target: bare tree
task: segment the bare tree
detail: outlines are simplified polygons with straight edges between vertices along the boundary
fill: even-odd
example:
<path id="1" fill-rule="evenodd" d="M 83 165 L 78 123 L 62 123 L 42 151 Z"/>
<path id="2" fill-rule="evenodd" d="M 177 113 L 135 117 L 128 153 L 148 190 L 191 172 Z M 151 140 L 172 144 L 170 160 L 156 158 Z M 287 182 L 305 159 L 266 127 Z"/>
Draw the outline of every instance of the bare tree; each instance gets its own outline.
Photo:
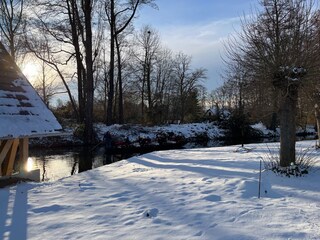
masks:
<path id="1" fill-rule="evenodd" d="M 116 41 L 119 41 L 119 35 L 129 27 L 133 19 L 136 15 L 138 8 L 143 5 L 148 4 L 154 6 L 153 1 L 155 0 L 126 0 L 122 2 L 113 0 L 105 0 L 105 11 L 108 21 L 110 29 L 110 68 L 108 100 L 107 117 L 107 124 L 112 124 L 113 120 L 114 88 L 115 90 L 114 81 L 115 57 L 115 47 Z M 121 77 L 119 83 L 121 90 L 120 89 L 122 95 L 122 81 Z M 122 102 L 122 96 L 119 100 Z M 118 76 L 122 76 L 119 73 Z M 120 56 L 117 57 L 120 59 Z M 119 105 L 122 106 L 122 103 Z"/>
<path id="2" fill-rule="evenodd" d="M 228 108 L 229 96 L 230 91 L 227 91 L 225 85 L 226 87 L 225 83 L 224 85 L 215 89 L 210 93 L 209 98 L 210 106 L 211 108 L 215 107 L 218 111 Z"/>
<path id="3" fill-rule="evenodd" d="M 21 44 L 21 36 L 24 30 L 24 26 L 25 22 L 23 16 L 25 8 L 24 4 L 24 0 L 0 0 L 0 28 L 1 32 L 5 39 L 9 47 L 9 51 L 14 61 L 16 61 L 16 57 L 18 49 Z"/>
<path id="4" fill-rule="evenodd" d="M 84 15 L 84 24 L 85 30 L 84 43 L 85 53 L 86 75 L 86 90 L 85 88 L 86 93 L 85 116 L 85 139 L 86 143 L 91 144 L 94 142 L 93 121 L 93 106 L 94 90 L 94 86 L 93 61 L 94 63 L 93 54 L 93 38 L 92 31 L 93 3 L 94 0 L 84 0 L 82 8 Z"/>
<path id="5" fill-rule="evenodd" d="M 25 40 L 28 51 L 32 53 L 39 59 L 48 66 L 55 71 L 61 80 L 65 88 L 71 104 L 72 106 L 73 112 L 76 118 L 77 120 L 78 118 L 78 109 L 75 100 L 72 95 L 71 90 L 67 82 L 66 75 L 65 73 L 64 75 L 63 68 L 64 64 L 60 62 L 61 60 L 56 59 L 52 56 L 54 51 L 55 51 L 50 44 L 48 39 L 43 34 L 44 38 L 43 39 L 35 38 L 31 37 L 33 36 L 28 36 Z M 46 74 L 43 73 L 42 79 L 42 83 L 40 88 L 45 92 L 48 87 L 46 82 L 45 84 L 45 80 Z M 44 100 L 47 94 L 43 92 L 43 94 Z"/>
<path id="6" fill-rule="evenodd" d="M 74 53 L 76 61 L 77 73 L 78 96 L 79 114 L 79 122 L 83 122 L 85 118 L 85 78 L 86 73 L 85 66 L 83 60 L 83 54 L 81 50 L 82 42 L 81 44 L 81 39 L 83 39 L 84 31 L 83 22 L 81 18 L 81 13 L 80 13 L 78 4 L 76 0 L 69 0 L 65 2 L 67 11 L 68 21 L 70 23 L 70 27 L 69 31 L 71 32 L 70 40 L 69 40 L 72 44 L 74 48 Z"/>
<path id="7" fill-rule="evenodd" d="M 312 21 L 313 16 L 312 1 L 300 0 L 265 0 L 261 2 L 262 9 L 254 19 L 243 21 L 243 28 L 237 41 L 231 42 L 228 47 L 229 60 L 239 63 L 250 72 L 257 76 L 263 76 L 262 80 L 266 80 L 271 88 L 272 86 L 279 94 L 279 112 L 281 137 L 280 150 L 280 165 L 285 168 L 295 161 L 295 135 L 297 103 L 299 90 L 302 84 L 307 84 L 307 80 L 318 67 L 316 59 L 318 57 L 313 54 L 316 50 L 317 46 L 314 41 L 314 33 Z"/>
<path id="8" fill-rule="evenodd" d="M 137 63 L 135 67 L 138 71 L 139 76 L 138 76 L 141 94 L 141 117 L 143 122 L 145 119 L 145 112 L 147 112 L 148 121 L 152 121 L 153 109 L 153 97 L 154 93 L 153 89 L 155 84 L 152 78 L 153 69 L 152 68 L 156 63 L 159 56 L 158 54 L 161 50 L 160 43 L 160 37 L 158 33 L 154 29 L 149 26 L 144 26 L 135 36 L 135 48 L 131 53 L 135 62 Z M 145 101 L 146 101 L 148 109 L 145 111 Z"/>
<path id="9" fill-rule="evenodd" d="M 154 79 L 152 89 L 152 110 L 151 115 L 153 123 L 163 123 L 164 121 L 169 119 L 169 114 L 171 99 L 171 92 L 173 88 L 174 71 L 173 68 L 174 64 L 172 51 L 168 49 L 162 48 L 157 51 L 157 53 L 154 64 L 152 62 L 153 77 Z"/>
<path id="10" fill-rule="evenodd" d="M 311 83 L 311 84 L 306 85 L 302 85 L 303 90 L 304 94 L 314 108 L 314 113 L 316 124 L 318 139 L 318 141 L 317 146 L 320 147 L 320 89 L 319 78 L 319 74 L 320 73 L 316 72 L 313 77 Z M 314 29 L 315 34 L 313 39 L 315 43 L 318 47 L 317 51 L 314 52 L 315 55 L 319 56 L 320 52 L 320 10 L 318 10 L 315 14 L 313 19 Z M 314 61 L 319 61 L 319 59 L 315 57 Z"/>
<path id="11" fill-rule="evenodd" d="M 52 42 L 55 49 L 50 57 L 50 63 L 57 66 L 54 69 L 58 69 L 57 61 L 61 65 L 68 65 L 70 70 L 75 68 L 78 86 L 79 121 L 85 124 L 84 140 L 90 145 L 93 141 L 93 103 L 95 76 L 95 61 L 99 54 L 101 39 L 102 35 L 101 12 L 100 1 L 94 0 L 82 0 L 84 1 L 74 0 L 61 1 L 55 0 L 35 0 L 34 11 L 34 26 L 40 30 Z M 63 76 L 60 70 L 59 75 Z M 93 32 L 93 25 L 95 29 Z"/>
<path id="12" fill-rule="evenodd" d="M 61 85 L 58 84 L 58 81 L 56 73 L 44 62 L 46 61 L 42 61 L 41 66 L 41 70 L 39 76 L 38 76 L 33 84 L 33 86 L 39 94 L 42 99 L 47 106 L 48 107 L 50 107 L 50 103 L 53 97 L 58 94 L 63 94 L 67 92 L 61 89 Z"/>
<path id="13" fill-rule="evenodd" d="M 179 117 L 181 122 L 183 123 L 186 112 L 187 104 L 188 104 L 186 100 L 188 99 L 189 95 L 193 93 L 200 81 L 206 78 L 206 69 L 201 68 L 193 70 L 191 68 L 191 57 L 187 55 L 180 52 L 176 56 L 174 62 L 174 69 L 175 81 L 176 93 L 178 97 L 179 109 Z"/>

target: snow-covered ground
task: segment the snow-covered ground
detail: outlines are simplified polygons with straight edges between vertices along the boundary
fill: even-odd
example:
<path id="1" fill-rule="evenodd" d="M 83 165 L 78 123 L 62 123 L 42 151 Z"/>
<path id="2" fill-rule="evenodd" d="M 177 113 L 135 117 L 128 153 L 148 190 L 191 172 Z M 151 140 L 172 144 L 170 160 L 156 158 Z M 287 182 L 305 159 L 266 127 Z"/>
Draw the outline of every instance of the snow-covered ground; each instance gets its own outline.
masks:
<path id="1" fill-rule="evenodd" d="M 277 145 L 254 144 L 246 146 L 252 148 L 250 152 L 236 151 L 238 146 L 156 152 L 135 157 L 89 171 L 51 183 L 25 183 L 0 190 L 0 239 L 121 239 L 135 240 L 172 239 L 233 239 L 241 240 L 256 239 L 320 239 L 320 165 L 319 160 L 311 173 L 303 177 L 289 178 L 278 176 L 271 172 L 264 171 L 262 177 L 261 198 L 258 199 L 259 160 L 268 153 L 270 149 L 278 149 Z M 313 146 L 314 141 L 299 142 L 297 149 Z"/>

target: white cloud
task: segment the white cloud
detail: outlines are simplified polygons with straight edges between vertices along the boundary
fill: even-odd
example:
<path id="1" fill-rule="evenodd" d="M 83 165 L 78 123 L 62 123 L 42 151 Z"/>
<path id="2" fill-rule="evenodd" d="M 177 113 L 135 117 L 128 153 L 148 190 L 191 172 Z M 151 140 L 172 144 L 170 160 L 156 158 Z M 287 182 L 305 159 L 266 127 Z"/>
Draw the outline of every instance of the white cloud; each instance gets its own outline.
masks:
<path id="1" fill-rule="evenodd" d="M 160 27 L 159 31 L 164 45 L 176 52 L 180 51 L 192 56 L 194 67 L 203 67 L 208 69 L 208 79 L 206 85 L 207 89 L 210 91 L 220 85 L 221 85 L 220 76 L 222 72 L 223 64 L 221 56 L 223 55 L 224 49 L 223 44 L 225 40 L 227 40 L 230 35 L 236 33 L 234 32 L 240 28 L 240 18 L 231 18 L 202 24 L 197 23 L 197 24 L 190 25 L 172 26 Z"/>

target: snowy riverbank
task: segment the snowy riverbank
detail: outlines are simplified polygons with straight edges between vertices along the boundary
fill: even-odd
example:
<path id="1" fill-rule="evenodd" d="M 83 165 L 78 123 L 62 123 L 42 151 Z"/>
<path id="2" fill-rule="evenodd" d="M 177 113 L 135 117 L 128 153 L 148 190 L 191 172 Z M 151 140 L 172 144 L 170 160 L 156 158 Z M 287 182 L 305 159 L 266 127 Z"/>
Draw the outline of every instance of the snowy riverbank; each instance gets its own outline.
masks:
<path id="1" fill-rule="evenodd" d="M 277 149 L 277 145 L 253 144 L 251 152 L 235 152 L 238 146 L 156 152 L 135 157 L 89 171 L 51 183 L 25 183 L 10 187 L 0 189 L 0 239 L 9 239 L 146 239 L 225 239 L 320 239 L 320 184 L 320 167 L 319 158 L 313 171 L 304 177 L 288 178 L 277 176 L 270 172 L 263 172 L 262 179 L 261 199 L 257 199 L 260 156 L 264 156 L 270 149 Z M 298 142 L 298 149 L 314 146 L 314 141 Z"/>
<path id="2" fill-rule="evenodd" d="M 224 130 L 220 128 L 214 123 L 203 123 L 181 124 L 172 124 L 157 126 L 127 125 L 118 125 L 118 124 L 107 126 L 105 124 L 97 123 L 94 128 L 95 130 L 98 143 L 103 141 L 104 135 L 108 132 L 116 139 L 120 139 L 124 140 L 127 139 L 132 143 L 136 142 L 140 139 L 148 139 L 152 142 L 157 142 L 157 136 L 163 135 L 174 138 L 182 138 L 189 142 L 206 140 L 206 141 L 224 138 Z M 83 142 L 79 136 L 82 134 L 83 128 L 76 125 L 71 127 L 65 128 L 65 133 L 61 136 L 35 139 L 31 139 L 31 146 L 43 147 L 46 146 L 56 147 L 67 146 L 79 146 L 83 145 Z"/>
<path id="3" fill-rule="evenodd" d="M 214 146 L 235 144 L 241 142 L 240 139 L 231 139 L 227 129 L 225 129 L 213 122 L 209 122 L 207 123 L 172 124 L 153 126 L 148 126 L 124 124 L 124 125 L 115 124 L 110 126 L 100 123 L 96 123 L 94 127 L 96 133 L 97 143 L 101 143 L 104 139 L 104 135 L 108 132 L 116 139 L 128 140 L 132 143 L 138 142 L 141 139 L 148 139 L 153 143 L 157 143 L 159 134 L 168 138 L 176 139 L 174 138 L 184 139 L 186 143 L 198 143 L 203 146 L 207 146 L 206 143 L 212 141 L 220 142 L 223 144 L 213 144 Z M 80 137 L 84 130 L 83 126 L 75 124 L 64 128 L 64 132 L 61 136 L 41 138 L 32 138 L 30 141 L 32 147 L 56 147 L 77 146 L 81 146 L 84 144 Z M 262 123 L 257 123 L 250 126 L 254 136 L 248 136 L 245 140 L 245 142 L 260 142 L 264 140 L 269 141 L 273 141 L 279 138 L 279 129 L 275 131 L 268 130 Z M 297 128 L 297 136 L 309 136 L 309 139 L 314 138 L 316 134 L 314 127 L 309 125 L 304 128 Z"/>

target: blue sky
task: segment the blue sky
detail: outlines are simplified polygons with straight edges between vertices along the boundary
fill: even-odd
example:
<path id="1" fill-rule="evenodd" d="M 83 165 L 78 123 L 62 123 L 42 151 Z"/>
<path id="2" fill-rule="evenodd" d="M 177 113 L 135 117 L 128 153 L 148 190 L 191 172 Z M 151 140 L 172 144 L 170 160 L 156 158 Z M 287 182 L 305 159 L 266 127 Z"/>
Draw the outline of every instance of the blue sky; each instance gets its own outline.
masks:
<path id="1" fill-rule="evenodd" d="M 240 18 L 247 14 L 252 13 L 251 9 L 258 5 L 258 0 L 165 0 L 156 0 L 159 10 L 148 7 L 144 7 L 139 14 L 139 18 L 135 20 L 137 28 L 143 25 L 150 25 L 159 31 L 163 45 L 169 48 L 175 52 L 181 51 L 192 56 L 193 67 L 202 67 L 208 70 L 208 79 L 204 82 L 209 92 L 222 84 L 220 75 L 223 71 L 223 64 L 221 56 L 223 55 L 223 43 L 230 35 L 235 33 L 235 31 L 240 29 Z"/>

